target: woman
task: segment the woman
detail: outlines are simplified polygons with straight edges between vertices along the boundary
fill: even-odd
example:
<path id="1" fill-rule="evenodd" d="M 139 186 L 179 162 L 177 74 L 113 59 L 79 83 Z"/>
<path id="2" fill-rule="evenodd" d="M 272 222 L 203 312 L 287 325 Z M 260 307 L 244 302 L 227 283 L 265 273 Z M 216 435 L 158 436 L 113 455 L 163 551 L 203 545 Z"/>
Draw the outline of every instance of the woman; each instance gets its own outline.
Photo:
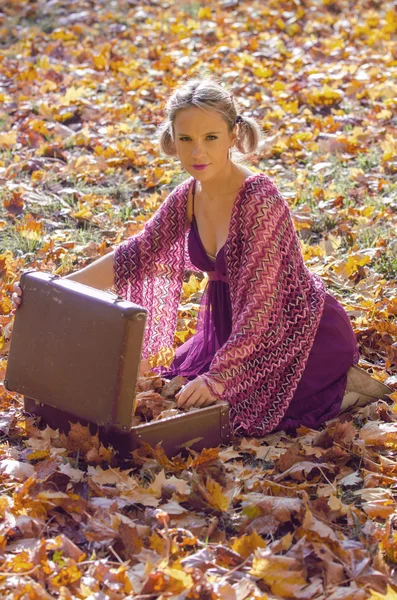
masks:
<path id="1" fill-rule="evenodd" d="M 233 146 L 244 156 L 254 152 L 260 144 L 261 132 L 254 119 L 238 116 L 234 98 L 213 78 L 193 79 L 177 89 L 166 103 L 166 119 L 159 129 L 160 146 L 165 154 L 177 157 L 191 177 L 176 187 L 146 224 L 142 232 L 119 245 L 114 251 L 67 278 L 102 289 L 114 286 L 120 296 L 147 308 L 148 314 L 142 359 L 173 345 L 180 296 L 185 270 L 208 272 L 209 280 L 201 302 L 197 333 L 177 349 L 171 368 L 157 368 L 165 378 L 183 374 L 189 381 L 177 395 L 178 405 L 203 407 L 220 400 L 229 402 L 231 425 L 236 435 L 260 436 L 279 429 L 289 430 L 304 425 L 315 428 L 354 402 L 373 400 L 370 396 L 363 398 L 365 387 L 347 395 L 348 372 L 357 375 L 358 349 L 349 318 L 340 304 L 327 292 L 321 279 L 306 268 L 287 204 L 267 175 L 254 172 L 231 158 Z M 377 382 L 366 376 L 379 394 Z"/>

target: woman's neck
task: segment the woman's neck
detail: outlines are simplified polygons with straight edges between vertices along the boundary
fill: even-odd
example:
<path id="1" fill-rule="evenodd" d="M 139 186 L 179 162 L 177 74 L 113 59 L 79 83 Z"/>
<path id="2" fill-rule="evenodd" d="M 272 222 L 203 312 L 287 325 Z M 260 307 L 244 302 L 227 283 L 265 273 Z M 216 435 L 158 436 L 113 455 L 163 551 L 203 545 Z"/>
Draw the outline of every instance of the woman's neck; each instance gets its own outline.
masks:
<path id="1" fill-rule="evenodd" d="M 224 167 L 211 179 L 203 181 L 197 181 L 196 186 L 196 193 L 199 192 L 206 201 L 215 202 L 221 198 L 226 197 L 233 193 L 236 187 L 239 187 L 241 179 L 243 174 L 238 167 L 228 160 Z"/>

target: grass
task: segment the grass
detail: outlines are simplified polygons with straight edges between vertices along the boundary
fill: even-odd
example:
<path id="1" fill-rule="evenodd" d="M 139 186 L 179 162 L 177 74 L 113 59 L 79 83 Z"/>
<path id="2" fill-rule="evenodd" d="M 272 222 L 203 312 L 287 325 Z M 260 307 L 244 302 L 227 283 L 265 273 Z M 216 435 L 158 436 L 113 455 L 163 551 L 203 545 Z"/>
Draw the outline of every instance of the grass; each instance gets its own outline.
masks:
<path id="1" fill-rule="evenodd" d="M 40 239 L 33 239 L 27 238 L 12 228 L 0 230 L 0 254 L 8 250 L 12 252 L 16 257 L 35 252 L 43 246 L 44 242 Z"/>
<path id="2" fill-rule="evenodd" d="M 197 18 L 198 13 L 201 7 L 201 4 L 199 0 L 192 0 L 189 2 L 185 2 L 180 5 L 180 10 L 188 15 L 193 18 Z"/>
<path id="3" fill-rule="evenodd" d="M 343 197 L 343 208 L 373 206 L 379 212 L 397 196 L 397 187 L 391 184 L 386 187 L 378 194 L 368 191 L 364 197 L 357 200 L 352 190 L 356 190 L 359 184 L 350 177 L 351 168 L 359 168 L 367 175 L 373 170 L 378 172 L 381 161 L 381 152 L 372 149 L 367 153 L 359 153 L 349 163 L 337 153 L 326 157 L 313 157 L 313 164 L 321 160 L 331 163 L 330 168 L 331 174 L 324 176 L 320 173 L 307 173 L 304 186 L 292 208 L 296 208 L 303 204 L 310 206 L 313 223 L 310 231 L 311 235 L 305 240 L 310 244 L 318 244 L 323 236 L 337 228 L 341 220 L 337 211 L 334 217 L 324 213 L 318 206 L 319 202 L 315 195 L 315 189 L 333 189 L 330 198 L 339 196 Z M 379 257 L 372 261 L 371 268 L 389 280 L 397 279 L 397 244 L 389 243 L 396 239 L 395 230 L 395 222 L 389 222 L 382 219 L 377 223 L 360 228 L 354 217 L 349 217 L 349 222 L 356 237 L 345 234 L 341 236 L 341 246 L 335 253 L 341 257 L 351 250 L 352 245 L 356 244 L 360 250 L 367 248 L 379 247 Z M 386 240 L 386 246 L 379 246 L 379 240 Z M 384 197 L 388 197 L 388 203 L 384 203 Z"/>
<path id="4" fill-rule="evenodd" d="M 391 253 L 387 252 L 378 259 L 373 262 L 373 266 L 374 270 L 383 275 L 386 280 L 397 280 L 397 252 Z"/>
<path id="5" fill-rule="evenodd" d="M 0 231 L 0 254 L 8 250 L 12 252 L 16 256 L 24 256 L 28 254 L 34 253 L 44 246 L 45 238 L 31 239 L 26 237 L 16 230 L 11 228 L 7 228 Z M 104 236 L 98 229 L 70 229 L 65 232 L 70 235 L 63 241 L 73 241 L 77 245 L 85 246 L 91 242 L 100 243 L 104 240 Z"/>

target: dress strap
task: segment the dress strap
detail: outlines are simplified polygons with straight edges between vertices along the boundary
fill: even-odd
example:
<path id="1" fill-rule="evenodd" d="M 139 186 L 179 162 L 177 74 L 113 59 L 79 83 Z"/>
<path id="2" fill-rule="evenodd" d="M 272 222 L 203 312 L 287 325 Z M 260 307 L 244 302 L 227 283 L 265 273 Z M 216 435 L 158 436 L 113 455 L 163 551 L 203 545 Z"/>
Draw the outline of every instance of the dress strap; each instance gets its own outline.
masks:
<path id="1" fill-rule="evenodd" d="M 196 182 L 195 178 L 193 183 L 192 190 L 192 219 L 194 216 L 194 202 L 195 194 Z"/>

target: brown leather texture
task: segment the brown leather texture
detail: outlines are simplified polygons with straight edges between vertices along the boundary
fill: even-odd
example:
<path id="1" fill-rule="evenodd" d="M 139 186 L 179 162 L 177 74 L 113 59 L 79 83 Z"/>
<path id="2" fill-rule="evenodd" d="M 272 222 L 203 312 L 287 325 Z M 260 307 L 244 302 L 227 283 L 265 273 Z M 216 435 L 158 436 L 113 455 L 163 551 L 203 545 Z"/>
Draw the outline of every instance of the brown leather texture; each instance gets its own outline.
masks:
<path id="1" fill-rule="evenodd" d="M 96 426 L 82 419 L 76 419 L 75 415 L 66 412 L 25 397 L 25 410 L 27 414 L 39 417 L 53 429 L 59 429 L 64 432 L 69 432 L 70 424 L 78 421 L 84 425 L 89 425 L 92 434 L 98 433 L 100 439 L 105 445 L 110 444 L 115 448 L 121 457 L 129 457 L 130 452 L 138 448 L 142 442 L 147 442 L 153 448 L 160 442 L 164 450 L 169 457 L 177 455 L 187 446 L 198 452 L 205 448 L 212 448 L 224 443 L 228 443 L 230 439 L 229 412 L 227 403 L 221 403 L 184 414 L 133 427 L 127 432 L 122 433 Z"/>
<path id="2" fill-rule="evenodd" d="M 77 416 L 102 426 L 122 431 L 128 430 L 131 424 L 146 317 L 146 312 L 143 308 L 126 301 L 118 299 L 116 295 L 101 291 L 82 284 L 40 272 L 28 272 L 21 276 L 22 303 L 15 316 L 5 381 L 6 388 L 52 406 L 66 410 Z"/>
<path id="3" fill-rule="evenodd" d="M 145 309 L 109 293 L 41 272 L 31 271 L 21 276 L 22 304 L 16 312 L 5 380 L 5 388 L 24 395 L 26 412 L 41 418 L 52 427 L 66 431 L 70 428 L 69 421 L 78 421 L 91 424 L 104 442 L 108 441 L 123 454 L 127 454 L 145 441 L 154 447 L 160 441 L 169 456 L 179 453 L 181 446 L 194 440 L 191 447 L 197 450 L 225 443 L 230 439 L 228 405 L 223 403 L 166 419 L 137 426 L 131 428 L 146 319 Z"/>

